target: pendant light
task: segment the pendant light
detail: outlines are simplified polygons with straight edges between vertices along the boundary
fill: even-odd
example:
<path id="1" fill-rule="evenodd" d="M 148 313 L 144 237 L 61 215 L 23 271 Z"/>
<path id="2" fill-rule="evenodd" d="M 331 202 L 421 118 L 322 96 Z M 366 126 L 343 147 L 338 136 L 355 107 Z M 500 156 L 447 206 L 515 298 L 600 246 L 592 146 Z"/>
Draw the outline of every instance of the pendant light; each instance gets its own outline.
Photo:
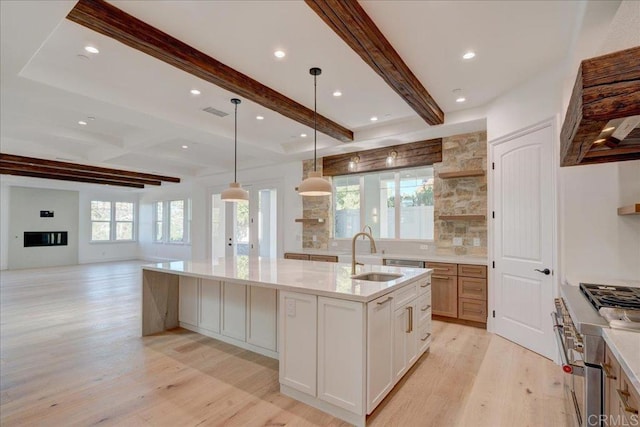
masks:
<path id="1" fill-rule="evenodd" d="M 324 196 L 332 194 L 332 186 L 330 182 L 322 178 L 322 173 L 317 171 L 317 99 L 317 76 L 321 74 L 321 69 L 316 67 L 310 69 L 310 74 L 314 76 L 314 158 L 313 171 L 309 172 L 308 178 L 304 179 L 298 187 L 298 193 L 302 196 Z"/>
<path id="2" fill-rule="evenodd" d="M 231 101 L 235 106 L 235 117 L 234 140 L 234 182 L 230 183 L 229 187 L 222 192 L 221 199 L 226 202 L 236 202 L 247 201 L 249 198 L 248 192 L 242 188 L 240 184 L 237 181 L 237 107 L 241 100 L 234 97 Z"/>

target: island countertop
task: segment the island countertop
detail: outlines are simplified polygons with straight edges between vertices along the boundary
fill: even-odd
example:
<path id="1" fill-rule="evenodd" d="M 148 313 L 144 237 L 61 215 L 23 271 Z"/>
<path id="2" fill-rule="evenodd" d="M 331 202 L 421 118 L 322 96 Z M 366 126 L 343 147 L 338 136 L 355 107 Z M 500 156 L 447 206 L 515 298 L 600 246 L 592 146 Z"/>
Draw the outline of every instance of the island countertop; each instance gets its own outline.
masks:
<path id="1" fill-rule="evenodd" d="M 220 258 L 212 260 L 162 262 L 143 266 L 143 269 L 173 274 L 259 286 L 361 302 L 369 302 L 415 280 L 428 277 L 430 269 L 372 265 L 358 266 L 357 273 L 374 272 L 403 274 L 400 278 L 386 282 L 377 282 L 351 279 L 351 264 L 240 256 L 231 258 Z"/>

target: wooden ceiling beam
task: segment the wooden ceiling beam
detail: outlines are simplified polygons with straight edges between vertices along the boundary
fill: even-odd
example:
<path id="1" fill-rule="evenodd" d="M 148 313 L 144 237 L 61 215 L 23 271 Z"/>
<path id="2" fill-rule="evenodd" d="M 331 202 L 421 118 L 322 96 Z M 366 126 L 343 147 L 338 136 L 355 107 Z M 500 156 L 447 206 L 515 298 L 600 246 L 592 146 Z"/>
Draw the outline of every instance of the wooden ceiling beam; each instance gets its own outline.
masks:
<path id="1" fill-rule="evenodd" d="M 71 181 L 106 185 L 139 188 L 144 188 L 144 184 L 121 182 L 123 181 L 115 181 L 107 179 L 90 178 L 77 176 L 72 175 L 72 171 L 68 174 L 51 174 L 31 171 L 10 169 L 0 166 L 0 174 L 49 179 L 56 180 Z"/>
<path id="2" fill-rule="evenodd" d="M 0 153 L 0 160 L 4 163 L 11 163 L 54 168 L 69 171 L 85 171 L 93 173 L 97 179 L 107 179 L 116 180 L 120 177 L 128 177 L 133 178 L 142 183 L 146 183 L 152 185 L 160 185 L 155 182 L 162 181 L 176 183 L 181 182 L 180 178 L 122 170 L 65 162 L 22 156 Z"/>
<path id="3" fill-rule="evenodd" d="M 11 162 L 0 159 L 0 167 L 4 169 L 8 169 L 12 170 L 47 174 L 52 176 L 56 175 L 71 176 L 98 179 L 106 179 L 114 181 L 139 184 L 144 185 L 161 185 L 161 181 L 121 176 L 97 174 L 92 172 L 43 166 L 32 164 Z"/>
<path id="4" fill-rule="evenodd" d="M 314 111 L 300 104 L 280 93 L 243 74 L 196 49 L 102 0 L 79 0 L 68 15 L 67 19 L 120 42 L 177 68 L 281 114 L 308 127 L 314 128 Z M 317 130 L 343 142 L 353 142 L 353 132 L 323 116 L 317 115 Z"/>
<path id="5" fill-rule="evenodd" d="M 356 0 L 305 0 L 308 6 L 370 66 L 395 91 L 430 125 L 444 124 L 444 114 L 436 102 L 405 63 L 390 43 Z"/>

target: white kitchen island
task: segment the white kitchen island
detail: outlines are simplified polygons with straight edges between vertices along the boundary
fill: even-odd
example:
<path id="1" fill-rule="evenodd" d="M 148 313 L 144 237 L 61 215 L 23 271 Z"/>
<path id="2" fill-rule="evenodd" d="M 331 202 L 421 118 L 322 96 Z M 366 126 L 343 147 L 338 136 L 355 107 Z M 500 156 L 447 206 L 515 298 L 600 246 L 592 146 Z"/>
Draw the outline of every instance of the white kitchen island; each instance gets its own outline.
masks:
<path id="1" fill-rule="evenodd" d="M 210 261 L 175 261 L 143 266 L 142 305 L 142 335 L 150 335 L 180 326 L 279 360 L 279 377 L 281 392 L 356 425 L 366 425 L 366 418 L 431 344 L 431 297 L 430 280 L 431 270 L 388 266 L 360 266 L 357 273 L 372 272 L 398 274 L 403 276 L 384 282 L 352 279 L 350 264 L 245 257 L 241 256 Z"/>

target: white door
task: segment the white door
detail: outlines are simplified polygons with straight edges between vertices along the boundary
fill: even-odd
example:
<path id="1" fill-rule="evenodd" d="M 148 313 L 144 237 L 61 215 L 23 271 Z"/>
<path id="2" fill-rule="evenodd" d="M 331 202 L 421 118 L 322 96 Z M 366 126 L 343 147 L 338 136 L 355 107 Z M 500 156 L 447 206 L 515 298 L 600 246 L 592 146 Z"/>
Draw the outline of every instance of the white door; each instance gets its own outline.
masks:
<path id="1" fill-rule="evenodd" d="M 495 266 L 492 270 L 494 320 L 493 325 L 495 333 L 553 360 L 555 350 L 550 313 L 553 309 L 554 229 L 555 206 L 554 201 L 554 173 L 556 166 L 553 154 L 554 130 L 550 121 L 515 134 L 491 144 L 491 159 L 493 163 L 492 186 L 494 219 L 490 219 L 493 232 L 493 259 Z"/>
<path id="2" fill-rule="evenodd" d="M 275 258 L 278 254 L 279 231 L 278 222 L 278 191 L 274 185 L 253 186 L 245 186 L 249 193 L 249 198 L 248 202 L 228 203 L 221 200 L 221 191 L 212 191 L 211 196 L 211 246 L 211 258 L 226 257 L 232 257 L 238 255 L 250 255 Z"/>

